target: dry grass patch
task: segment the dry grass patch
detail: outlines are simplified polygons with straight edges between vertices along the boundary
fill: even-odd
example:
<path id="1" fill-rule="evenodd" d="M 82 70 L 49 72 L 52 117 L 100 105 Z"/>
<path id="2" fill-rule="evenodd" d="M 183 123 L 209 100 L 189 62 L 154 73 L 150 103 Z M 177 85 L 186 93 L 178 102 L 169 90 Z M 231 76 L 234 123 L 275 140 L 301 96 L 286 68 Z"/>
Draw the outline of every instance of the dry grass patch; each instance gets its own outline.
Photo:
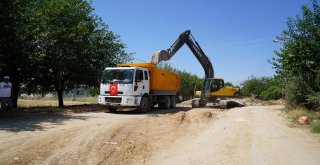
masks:
<path id="1" fill-rule="evenodd" d="M 310 125 L 309 126 L 312 132 L 316 133 L 320 133 L 320 112 L 307 110 L 302 108 L 291 109 L 287 108 L 286 107 L 285 111 L 287 114 L 287 116 L 292 122 L 297 124 L 299 118 L 303 116 L 307 116 L 308 117 L 310 121 Z"/>

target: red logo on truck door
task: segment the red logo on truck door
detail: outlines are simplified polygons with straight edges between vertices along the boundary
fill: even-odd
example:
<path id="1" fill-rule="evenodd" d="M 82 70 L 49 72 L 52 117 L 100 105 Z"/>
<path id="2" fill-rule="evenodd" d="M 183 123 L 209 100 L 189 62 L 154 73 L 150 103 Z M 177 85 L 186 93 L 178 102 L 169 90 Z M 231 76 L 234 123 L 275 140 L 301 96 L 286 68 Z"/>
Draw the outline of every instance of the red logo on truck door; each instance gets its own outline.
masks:
<path id="1" fill-rule="evenodd" d="M 114 84 L 110 84 L 109 87 L 109 91 L 111 96 L 117 96 L 118 94 L 118 84 L 116 83 L 112 83 Z"/>

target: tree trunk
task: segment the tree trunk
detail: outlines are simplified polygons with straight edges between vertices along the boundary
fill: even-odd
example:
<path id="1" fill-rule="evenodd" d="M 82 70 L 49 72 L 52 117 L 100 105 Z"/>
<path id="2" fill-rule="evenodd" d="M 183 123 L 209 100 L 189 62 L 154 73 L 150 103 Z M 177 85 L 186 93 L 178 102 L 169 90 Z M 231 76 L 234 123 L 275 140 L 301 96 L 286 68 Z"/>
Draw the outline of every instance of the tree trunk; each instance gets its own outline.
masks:
<path id="1" fill-rule="evenodd" d="M 57 77 L 55 77 L 56 80 L 54 84 L 56 92 L 57 92 L 58 97 L 58 101 L 59 107 L 63 107 L 64 106 L 63 99 L 64 83 L 63 81 L 59 81 L 59 78 Z"/>
<path id="2" fill-rule="evenodd" d="M 18 98 L 19 89 L 19 85 L 18 82 L 14 82 L 13 80 L 12 85 L 12 98 L 13 108 L 17 108 Z"/>
<path id="3" fill-rule="evenodd" d="M 10 82 L 12 83 L 11 96 L 12 100 L 13 108 L 17 108 L 18 99 L 18 95 L 20 88 L 20 82 L 19 77 L 20 77 L 17 70 L 15 66 L 14 67 L 14 64 L 12 68 L 9 68 L 8 72 L 10 77 Z"/>
<path id="4" fill-rule="evenodd" d="M 63 89 L 60 88 L 57 90 L 58 98 L 59 107 L 63 107 L 64 106 L 63 99 Z"/>

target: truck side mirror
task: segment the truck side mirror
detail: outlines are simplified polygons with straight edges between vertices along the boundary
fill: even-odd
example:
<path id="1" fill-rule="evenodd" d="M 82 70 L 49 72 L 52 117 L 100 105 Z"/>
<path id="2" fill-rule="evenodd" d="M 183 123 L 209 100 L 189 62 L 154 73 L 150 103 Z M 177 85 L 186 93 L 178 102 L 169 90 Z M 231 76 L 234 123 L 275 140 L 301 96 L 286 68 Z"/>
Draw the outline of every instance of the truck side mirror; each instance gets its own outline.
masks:
<path id="1" fill-rule="evenodd" d="M 98 71 L 97 78 L 98 83 L 100 84 L 101 82 L 101 78 L 103 71 Z"/>

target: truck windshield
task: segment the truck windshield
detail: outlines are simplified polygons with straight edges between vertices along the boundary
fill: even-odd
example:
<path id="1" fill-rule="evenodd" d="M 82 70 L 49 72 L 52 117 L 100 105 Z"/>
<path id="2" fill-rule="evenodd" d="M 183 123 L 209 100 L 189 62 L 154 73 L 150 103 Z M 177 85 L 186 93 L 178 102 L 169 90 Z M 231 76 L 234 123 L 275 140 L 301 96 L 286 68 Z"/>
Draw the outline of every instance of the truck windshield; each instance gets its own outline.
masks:
<path id="1" fill-rule="evenodd" d="M 112 69 L 108 70 L 104 70 L 104 71 L 101 78 L 101 82 L 104 83 L 113 83 L 118 82 L 116 83 L 131 84 L 133 82 L 133 78 L 134 70 L 132 69 Z"/>

